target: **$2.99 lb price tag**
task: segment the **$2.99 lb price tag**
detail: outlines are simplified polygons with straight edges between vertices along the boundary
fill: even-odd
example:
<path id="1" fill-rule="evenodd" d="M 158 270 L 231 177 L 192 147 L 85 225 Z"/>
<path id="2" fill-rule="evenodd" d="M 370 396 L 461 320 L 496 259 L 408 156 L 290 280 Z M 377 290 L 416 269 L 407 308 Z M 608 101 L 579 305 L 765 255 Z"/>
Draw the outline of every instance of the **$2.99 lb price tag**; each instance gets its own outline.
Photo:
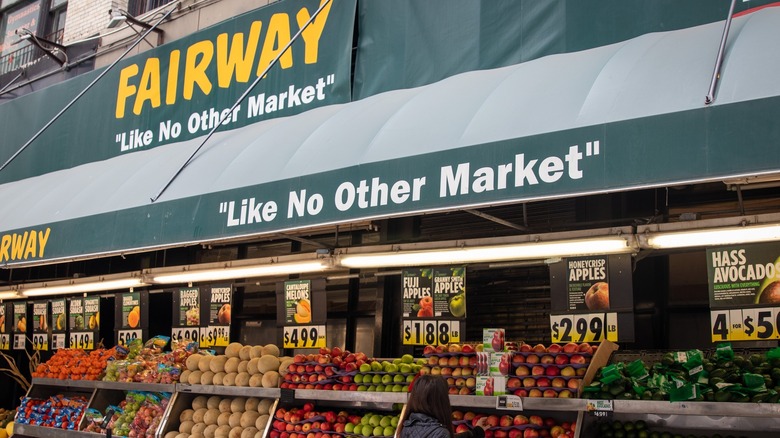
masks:
<path id="1" fill-rule="evenodd" d="M 571 342 L 580 343 L 586 342 L 590 343 L 601 342 L 605 339 L 614 342 L 618 342 L 617 312 L 607 313 L 550 315 L 551 333 L 552 343 L 567 343 Z"/>
<path id="2" fill-rule="evenodd" d="M 404 345 L 447 345 L 451 343 L 460 343 L 460 321 L 454 320 L 403 320 L 402 335 L 402 340 Z"/>
<path id="3" fill-rule="evenodd" d="M 326 327 L 323 325 L 315 326 L 284 326 L 283 347 L 286 348 L 322 348 L 326 347 Z"/>
<path id="4" fill-rule="evenodd" d="M 711 311 L 711 337 L 713 342 L 722 341 L 749 341 L 772 340 L 780 339 L 780 307 L 772 308 L 731 309 Z"/>

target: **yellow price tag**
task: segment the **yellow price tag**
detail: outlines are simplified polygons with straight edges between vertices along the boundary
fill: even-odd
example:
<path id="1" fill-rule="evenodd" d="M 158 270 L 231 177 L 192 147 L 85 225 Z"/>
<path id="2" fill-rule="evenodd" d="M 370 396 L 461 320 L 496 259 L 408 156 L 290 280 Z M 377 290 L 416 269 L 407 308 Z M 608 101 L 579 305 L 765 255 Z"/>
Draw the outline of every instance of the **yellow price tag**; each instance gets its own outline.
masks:
<path id="1" fill-rule="evenodd" d="M 71 332 L 70 335 L 69 344 L 70 348 L 86 350 L 94 350 L 94 332 Z"/>
<path id="2" fill-rule="evenodd" d="M 614 312 L 610 313 L 575 314 L 555 315 L 550 315 L 551 333 L 552 343 L 566 343 L 570 342 L 581 343 L 585 342 L 592 343 L 596 343 L 601 342 L 605 339 L 615 342 L 618 340 L 618 334 L 617 313 Z"/>
<path id="3" fill-rule="evenodd" d="M 314 326 L 284 326 L 283 347 L 286 348 L 322 348 L 326 347 L 326 327 L 323 325 L 318 325 Z"/>
<path id="4" fill-rule="evenodd" d="M 453 343 L 460 343 L 460 321 L 454 320 L 404 320 L 402 330 L 402 343 L 405 345 L 447 345 Z"/>
<path id="5" fill-rule="evenodd" d="M 42 351 L 48 351 L 49 345 L 48 334 L 34 334 L 32 338 L 33 350 Z"/>
<path id="6" fill-rule="evenodd" d="M 1 336 L 0 334 L 0 350 L 9 350 L 10 346 L 10 335 L 6 334 L 2 334 Z"/>
<path id="7" fill-rule="evenodd" d="M 711 337 L 713 342 L 722 341 L 759 341 L 780 339 L 780 307 L 768 308 L 730 309 L 711 311 Z"/>

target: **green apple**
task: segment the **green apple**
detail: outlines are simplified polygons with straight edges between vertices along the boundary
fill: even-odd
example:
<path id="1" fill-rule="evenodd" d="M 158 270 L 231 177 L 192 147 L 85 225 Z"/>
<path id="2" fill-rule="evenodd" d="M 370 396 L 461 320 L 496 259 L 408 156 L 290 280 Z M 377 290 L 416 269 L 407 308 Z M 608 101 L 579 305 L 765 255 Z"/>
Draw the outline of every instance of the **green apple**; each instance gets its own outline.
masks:
<path id="1" fill-rule="evenodd" d="M 398 425 L 400 419 L 399 416 L 396 415 L 391 418 L 391 426 L 395 429 Z"/>
<path id="2" fill-rule="evenodd" d="M 376 384 L 375 391 L 378 392 L 385 392 L 386 388 L 385 385 L 381 384 L 377 385 Z"/>
<path id="3" fill-rule="evenodd" d="M 392 361 L 392 363 L 395 365 L 400 365 L 402 362 L 400 358 L 397 358 Z"/>
<path id="4" fill-rule="evenodd" d="M 399 371 L 402 373 L 407 374 L 412 372 L 412 366 L 408 364 L 404 363 L 399 367 Z"/>
<path id="5" fill-rule="evenodd" d="M 382 378 L 383 376 L 379 374 L 375 374 L 372 376 L 372 380 L 371 383 L 375 385 L 382 383 Z"/>
<path id="6" fill-rule="evenodd" d="M 388 373 L 393 373 L 398 372 L 398 366 L 394 364 L 389 364 L 385 367 L 384 371 Z"/>
<path id="7" fill-rule="evenodd" d="M 393 376 L 393 383 L 404 383 L 406 380 L 406 378 L 401 374 L 397 374 Z"/>
<path id="8" fill-rule="evenodd" d="M 384 374 L 386 375 L 382 375 L 381 382 L 384 384 L 392 383 L 393 381 L 393 376 L 389 374 Z"/>
<path id="9" fill-rule="evenodd" d="M 414 379 L 415 376 L 414 375 L 410 375 L 406 377 L 406 383 L 411 383 Z"/>
<path id="10" fill-rule="evenodd" d="M 368 385 L 367 391 L 372 392 L 376 391 L 376 386 L 374 385 L 370 385 L 369 387 Z"/>
<path id="11" fill-rule="evenodd" d="M 381 419 L 381 415 L 375 414 L 374 414 L 370 416 L 369 424 L 374 427 L 379 426 Z"/>
<path id="12" fill-rule="evenodd" d="M 386 427 L 390 425 L 390 416 L 383 416 L 380 421 L 379 425 L 383 427 Z"/>
<path id="13" fill-rule="evenodd" d="M 369 388 L 365 385 L 359 385 L 357 389 L 357 391 L 367 391 L 368 389 Z"/>
<path id="14" fill-rule="evenodd" d="M 364 376 L 361 374 L 356 374 L 353 379 L 354 381 L 354 383 L 359 384 L 363 382 Z"/>
<path id="15" fill-rule="evenodd" d="M 345 432 L 348 433 L 354 433 L 356 427 L 357 426 L 348 421 L 345 425 Z"/>
<path id="16" fill-rule="evenodd" d="M 370 364 L 366 363 L 362 364 L 361 364 L 359 368 L 359 371 L 364 373 L 372 371 L 372 367 Z"/>
<path id="17" fill-rule="evenodd" d="M 370 419 L 371 419 L 371 415 L 369 414 L 365 414 L 361 419 L 360 424 L 363 425 L 369 425 Z"/>
<path id="18" fill-rule="evenodd" d="M 383 436 L 384 432 L 384 428 L 380 426 L 376 426 L 373 430 L 373 436 Z"/>
<path id="19" fill-rule="evenodd" d="M 383 369 L 382 363 L 378 361 L 375 361 L 371 363 L 371 370 L 374 371 L 382 371 Z"/>
<path id="20" fill-rule="evenodd" d="M 465 316 L 466 312 L 466 303 L 465 294 L 462 292 L 451 297 L 449 304 L 449 308 L 452 315 L 457 318 L 461 318 Z"/>
<path id="21" fill-rule="evenodd" d="M 386 436 L 390 437 L 394 435 L 395 433 L 395 428 L 390 426 L 388 426 L 384 428 L 383 435 Z"/>
<path id="22" fill-rule="evenodd" d="M 413 363 L 414 361 L 414 360 L 413 356 L 409 354 L 406 354 L 401 357 L 401 359 L 402 363 L 409 364 Z"/>

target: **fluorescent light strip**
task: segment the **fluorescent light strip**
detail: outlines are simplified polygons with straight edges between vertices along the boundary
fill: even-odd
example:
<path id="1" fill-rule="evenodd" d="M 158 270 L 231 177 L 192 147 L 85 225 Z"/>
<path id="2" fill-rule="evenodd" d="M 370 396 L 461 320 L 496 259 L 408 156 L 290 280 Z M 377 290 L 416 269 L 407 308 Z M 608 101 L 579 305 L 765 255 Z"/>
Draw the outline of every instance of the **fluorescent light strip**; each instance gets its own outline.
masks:
<path id="1" fill-rule="evenodd" d="M 328 266 L 321 261 L 313 261 L 309 262 L 283 263 L 254 266 L 203 270 L 196 270 L 164 274 L 151 275 L 151 282 L 158 284 L 169 284 L 225 280 L 232 279 L 291 274 L 299 273 L 314 272 L 325 270 Z"/>
<path id="2" fill-rule="evenodd" d="M 621 237 L 602 238 L 573 240 L 562 242 L 546 242 L 484 247 L 449 249 L 421 251 L 401 251 L 393 253 L 383 253 L 359 255 L 342 255 L 339 261 L 341 266 L 352 268 L 417 266 L 459 263 L 540 259 L 544 259 L 557 256 L 574 256 L 604 254 L 627 253 L 634 250 L 628 243 L 626 239 Z"/>
<path id="3" fill-rule="evenodd" d="M 127 289 L 134 287 L 138 287 L 147 285 L 141 279 L 135 278 L 127 278 L 125 279 L 110 280 L 102 281 L 88 282 L 58 286 L 56 285 L 39 287 L 35 287 L 28 289 L 21 289 L 22 294 L 28 297 L 66 294 L 77 293 L 83 293 L 114 290 Z"/>
<path id="4" fill-rule="evenodd" d="M 660 232 L 648 234 L 646 238 L 648 248 L 665 249 L 710 246 L 759 242 L 780 240 L 780 225 L 755 225 L 757 226 L 736 227 L 696 231 L 674 232 Z"/>
<path id="5" fill-rule="evenodd" d="M 13 291 L 4 291 L 0 292 L 0 300 L 11 299 L 21 298 L 21 297 L 17 292 Z"/>

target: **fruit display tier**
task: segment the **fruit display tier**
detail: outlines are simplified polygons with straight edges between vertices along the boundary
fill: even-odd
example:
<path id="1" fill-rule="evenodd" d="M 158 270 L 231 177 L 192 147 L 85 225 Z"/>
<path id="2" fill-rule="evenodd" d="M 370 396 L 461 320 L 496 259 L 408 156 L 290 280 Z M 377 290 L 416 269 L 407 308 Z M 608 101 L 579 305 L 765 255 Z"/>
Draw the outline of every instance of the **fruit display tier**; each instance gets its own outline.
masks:
<path id="1" fill-rule="evenodd" d="M 767 431 L 777 433 L 780 429 L 780 404 L 758 403 L 710 402 L 701 401 L 677 402 L 642 400 L 613 400 L 611 418 L 623 421 L 643 420 L 652 428 L 660 425 L 681 430 L 732 431 L 735 436 L 754 436 L 749 431 L 758 431 L 766 436 Z M 179 397 L 192 399 L 194 395 L 220 395 L 226 397 L 252 397 L 278 399 L 283 396 L 281 389 L 176 384 L 172 385 L 91 381 L 65 381 L 57 379 L 35 378 L 27 396 L 46 397 L 57 394 L 86 393 L 91 408 L 97 404 L 109 404 L 110 400 L 100 402 L 101 398 L 121 398 L 126 390 L 141 390 L 173 393 L 166 418 Z M 396 403 L 405 403 L 408 398 L 408 393 L 389 393 L 346 391 L 330 391 L 297 389 L 284 391 L 287 395 L 292 394 L 296 402 L 314 401 L 327 405 L 331 404 L 375 409 L 383 409 Z M 577 423 L 581 425 L 576 436 L 587 436 L 589 428 L 597 427 L 598 418 L 586 414 L 588 399 L 552 399 L 524 397 L 522 401 L 523 409 L 530 412 L 566 412 L 578 415 Z M 99 434 L 19 424 L 18 435 L 46 438 L 96 438 Z M 451 395 L 450 399 L 454 409 L 496 410 L 498 397 L 485 396 Z M 163 426 L 156 437 L 163 438 Z M 502 410 L 509 414 L 513 410 Z"/>

